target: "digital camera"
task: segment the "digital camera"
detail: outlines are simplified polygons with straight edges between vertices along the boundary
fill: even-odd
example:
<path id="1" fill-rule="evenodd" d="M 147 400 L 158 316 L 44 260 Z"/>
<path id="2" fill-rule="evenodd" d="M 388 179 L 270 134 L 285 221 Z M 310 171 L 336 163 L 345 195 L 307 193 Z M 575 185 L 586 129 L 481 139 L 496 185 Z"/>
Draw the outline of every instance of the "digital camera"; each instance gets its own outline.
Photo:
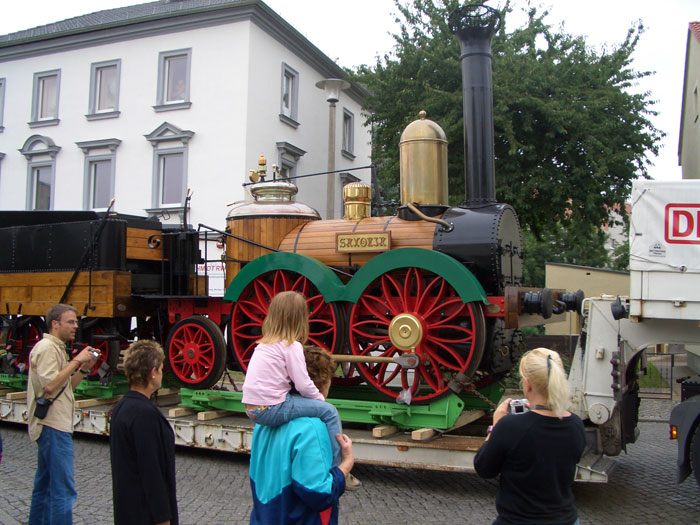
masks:
<path id="1" fill-rule="evenodd" d="M 516 414 L 522 414 L 529 411 L 528 405 L 529 401 L 526 399 L 515 399 L 510 401 L 509 408 L 509 413 Z"/>

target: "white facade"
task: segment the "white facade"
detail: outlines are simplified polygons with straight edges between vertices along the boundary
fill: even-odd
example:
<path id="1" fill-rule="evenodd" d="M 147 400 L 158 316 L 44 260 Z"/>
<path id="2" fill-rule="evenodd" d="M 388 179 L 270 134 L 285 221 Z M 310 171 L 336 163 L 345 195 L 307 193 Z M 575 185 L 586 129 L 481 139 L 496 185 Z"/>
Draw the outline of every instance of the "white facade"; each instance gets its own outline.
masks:
<path id="1" fill-rule="evenodd" d="M 40 177 L 51 178 L 50 210 L 93 209 L 91 173 L 95 162 L 103 161 L 100 187 L 113 185 L 116 212 L 138 215 L 171 215 L 165 222 L 179 222 L 186 187 L 193 191 L 188 222 L 224 229 L 228 203 L 250 198 L 242 185 L 262 154 L 267 158 L 269 173 L 273 164 L 296 162 L 296 175 L 326 171 L 328 164 L 328 101 L 314 83 L 343 73 L 336 65 L 261 2 L 226 2 L 210 7 L 211 2 L 185 0 L 176 15 L 129 24 L 87 27 L 77 36 L 58 30 L 52 35 L 0 42 L 0 210 L 34 209 L 38 198 L 36 165 L 49 167 Z M 337 104 L 335 168 L 345 170 L 370 164 L 370 138 L 361 113 L 361 91 L 355 86 L 342 94 Z M 95 106 L 95 67 L 118 64 L 117 102 L 112 110 L 97 114 L 91 106 Z M 58 102 L 56 119 L 38 120 L 32 112 L 37 103 L 37 73 L 58 71 Z M 174 57 L 189 65 L 187 91 L 173 103 L 163 99 L 168 57 Z M 326 219 L 326 175 L 300 181 L 297 199 L 313 207 Z M 184 180 L 179 178 L 179 170 L 168 172 L 170 203 L 160 203 L 162 159 L 172 154 L 183 164 Z M 296 96 L 294 120 L 281 116 L 284 74 L 292 71 Z M 344 111 L 354 116 L 353 155 L 342 152 Z M 369 184 L 370 169 L 350 172 Z M 338 204 L 342 185 L 339 178 L 335 190 Z M 337 204 L 334 216 L 342 216 L 342 208 Z"/>

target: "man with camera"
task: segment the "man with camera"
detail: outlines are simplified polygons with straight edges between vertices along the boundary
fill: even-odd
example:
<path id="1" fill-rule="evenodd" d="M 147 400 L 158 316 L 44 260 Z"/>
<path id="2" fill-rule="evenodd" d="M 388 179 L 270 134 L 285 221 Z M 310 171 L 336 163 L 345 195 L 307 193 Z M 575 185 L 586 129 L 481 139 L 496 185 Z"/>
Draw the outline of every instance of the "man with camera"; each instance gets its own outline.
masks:
<path id="1" fill-rule="evenodd" d="M 74 486 L 72 437 L 74 402 L 73 390 L 94 365 L 100 354 L 97 349 L 85 347 L 76 357 L 69 359 L 67 343 L 73 340 L 78 327 L 77 310 L 70 305 L 56 304 L 47 310 L 46 321 L 49 332 L 31 350 L 29 358 L 29 373 L 27 389 L 28 415 L 28 428 L 30 439 L 38 443 L 38 458 L 29 518 L 29 525 L 49 524 L 72 524 L 72 506 L 77 496 Z"/>

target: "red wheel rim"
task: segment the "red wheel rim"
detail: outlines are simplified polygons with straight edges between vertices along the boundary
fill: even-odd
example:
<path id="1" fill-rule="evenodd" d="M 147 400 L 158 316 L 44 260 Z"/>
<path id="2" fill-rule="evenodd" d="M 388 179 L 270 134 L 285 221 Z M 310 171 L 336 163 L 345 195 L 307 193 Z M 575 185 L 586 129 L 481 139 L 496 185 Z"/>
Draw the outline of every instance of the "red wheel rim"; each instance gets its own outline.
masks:
<path id="1" fill-rule="evenodd" d="M 43 331 L 41 327 L 36 325 L 34 321 L 30 320 L 26 325 L 19 329 L 17 334 L 8 333 L 8 341 L 14 339 L 14 352 L 16 356 L 11 365 L 21 372 L 27 372 L 29 367 L 29 355 L 32 349 L 43 337 Z"/>
<path id="2" fill-rule="evenodd" d="M 172 371 L 180 381 L 189 384 L 199 383 L 205 377 L 209 375 L 214 366 L 216 350 L 214 340 L 205 328 L 196 323 L 185 323 L 175 328 L 170 337 L 168 349 L 169 364 Z"/>
<path id="3" fill-rule="evenodd" d="M 267 315 L 269 303 L 276 294 L 285 291 L 296 291 L 305 296 L 309 307 L 309 333 L 308 344 L 315 345 L 332 353 L 337 346 L 339 334 L 337 312 L 332 306 L 324 301 L 323 297 L 313 284 L 305 277 L 294 272 L 283 270 L 276 270 L 261 275 L 248 285 L 234 305 L 231 321 L 232 325 L 232 344 L 235 355 L 241 367 L 245 372 L 258 340 L 262 335 L 262 324 Z"/>
<path id="4" fill-rule="evenodd" d="M 389 397 L 396 398 L 402 390 L 410 390 L 412 403 L 428 402 L 444 395 L 449 391 L 448 383 L 454 373 L 472 371 L 478 363 L 483 352 L 483 313 L 477 303 L 463 303 L 453 287 L 441 277 L 417 268 L 407 268 L 384 274 L 375 280 L 364 292 L 351 311 L 349 322 L 350 350 L 355 355 L 378 357 L 392 357 L 405 352 L 394 346 L 390 338 L 389 326 L 393 318 L 400 314 L 410 314 L 421 322 L 422 337 L 414 350 L 421 360 L 419 366 L 412 371 L 390 363 L 372 364 L 358 364 L 357 368 L 371 386 Z"/>

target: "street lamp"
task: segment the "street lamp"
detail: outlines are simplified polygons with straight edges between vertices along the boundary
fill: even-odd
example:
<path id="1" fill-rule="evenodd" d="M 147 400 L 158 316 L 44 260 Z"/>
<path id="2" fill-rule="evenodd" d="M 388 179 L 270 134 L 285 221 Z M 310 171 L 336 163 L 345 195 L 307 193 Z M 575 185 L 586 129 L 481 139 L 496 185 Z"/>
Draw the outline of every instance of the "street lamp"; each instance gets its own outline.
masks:
<path id="1" fill-rule="evenodd" d="M 326 99 L 329 103 L 329 128 L 328 151 L 328 169 L 327 202 L 326 206 L 328 219 L 333 219 L 335 216 L 335 174 L 330 172 L 335 171 L 335 141 L 336 119 L 336 102 L 339 100 L 340 92 L 349 88 L 351 84 L 345 80 L 332 78 L 319 81 L 315 84 L 317 88 L 325 90 L 326 95 Z"/>

